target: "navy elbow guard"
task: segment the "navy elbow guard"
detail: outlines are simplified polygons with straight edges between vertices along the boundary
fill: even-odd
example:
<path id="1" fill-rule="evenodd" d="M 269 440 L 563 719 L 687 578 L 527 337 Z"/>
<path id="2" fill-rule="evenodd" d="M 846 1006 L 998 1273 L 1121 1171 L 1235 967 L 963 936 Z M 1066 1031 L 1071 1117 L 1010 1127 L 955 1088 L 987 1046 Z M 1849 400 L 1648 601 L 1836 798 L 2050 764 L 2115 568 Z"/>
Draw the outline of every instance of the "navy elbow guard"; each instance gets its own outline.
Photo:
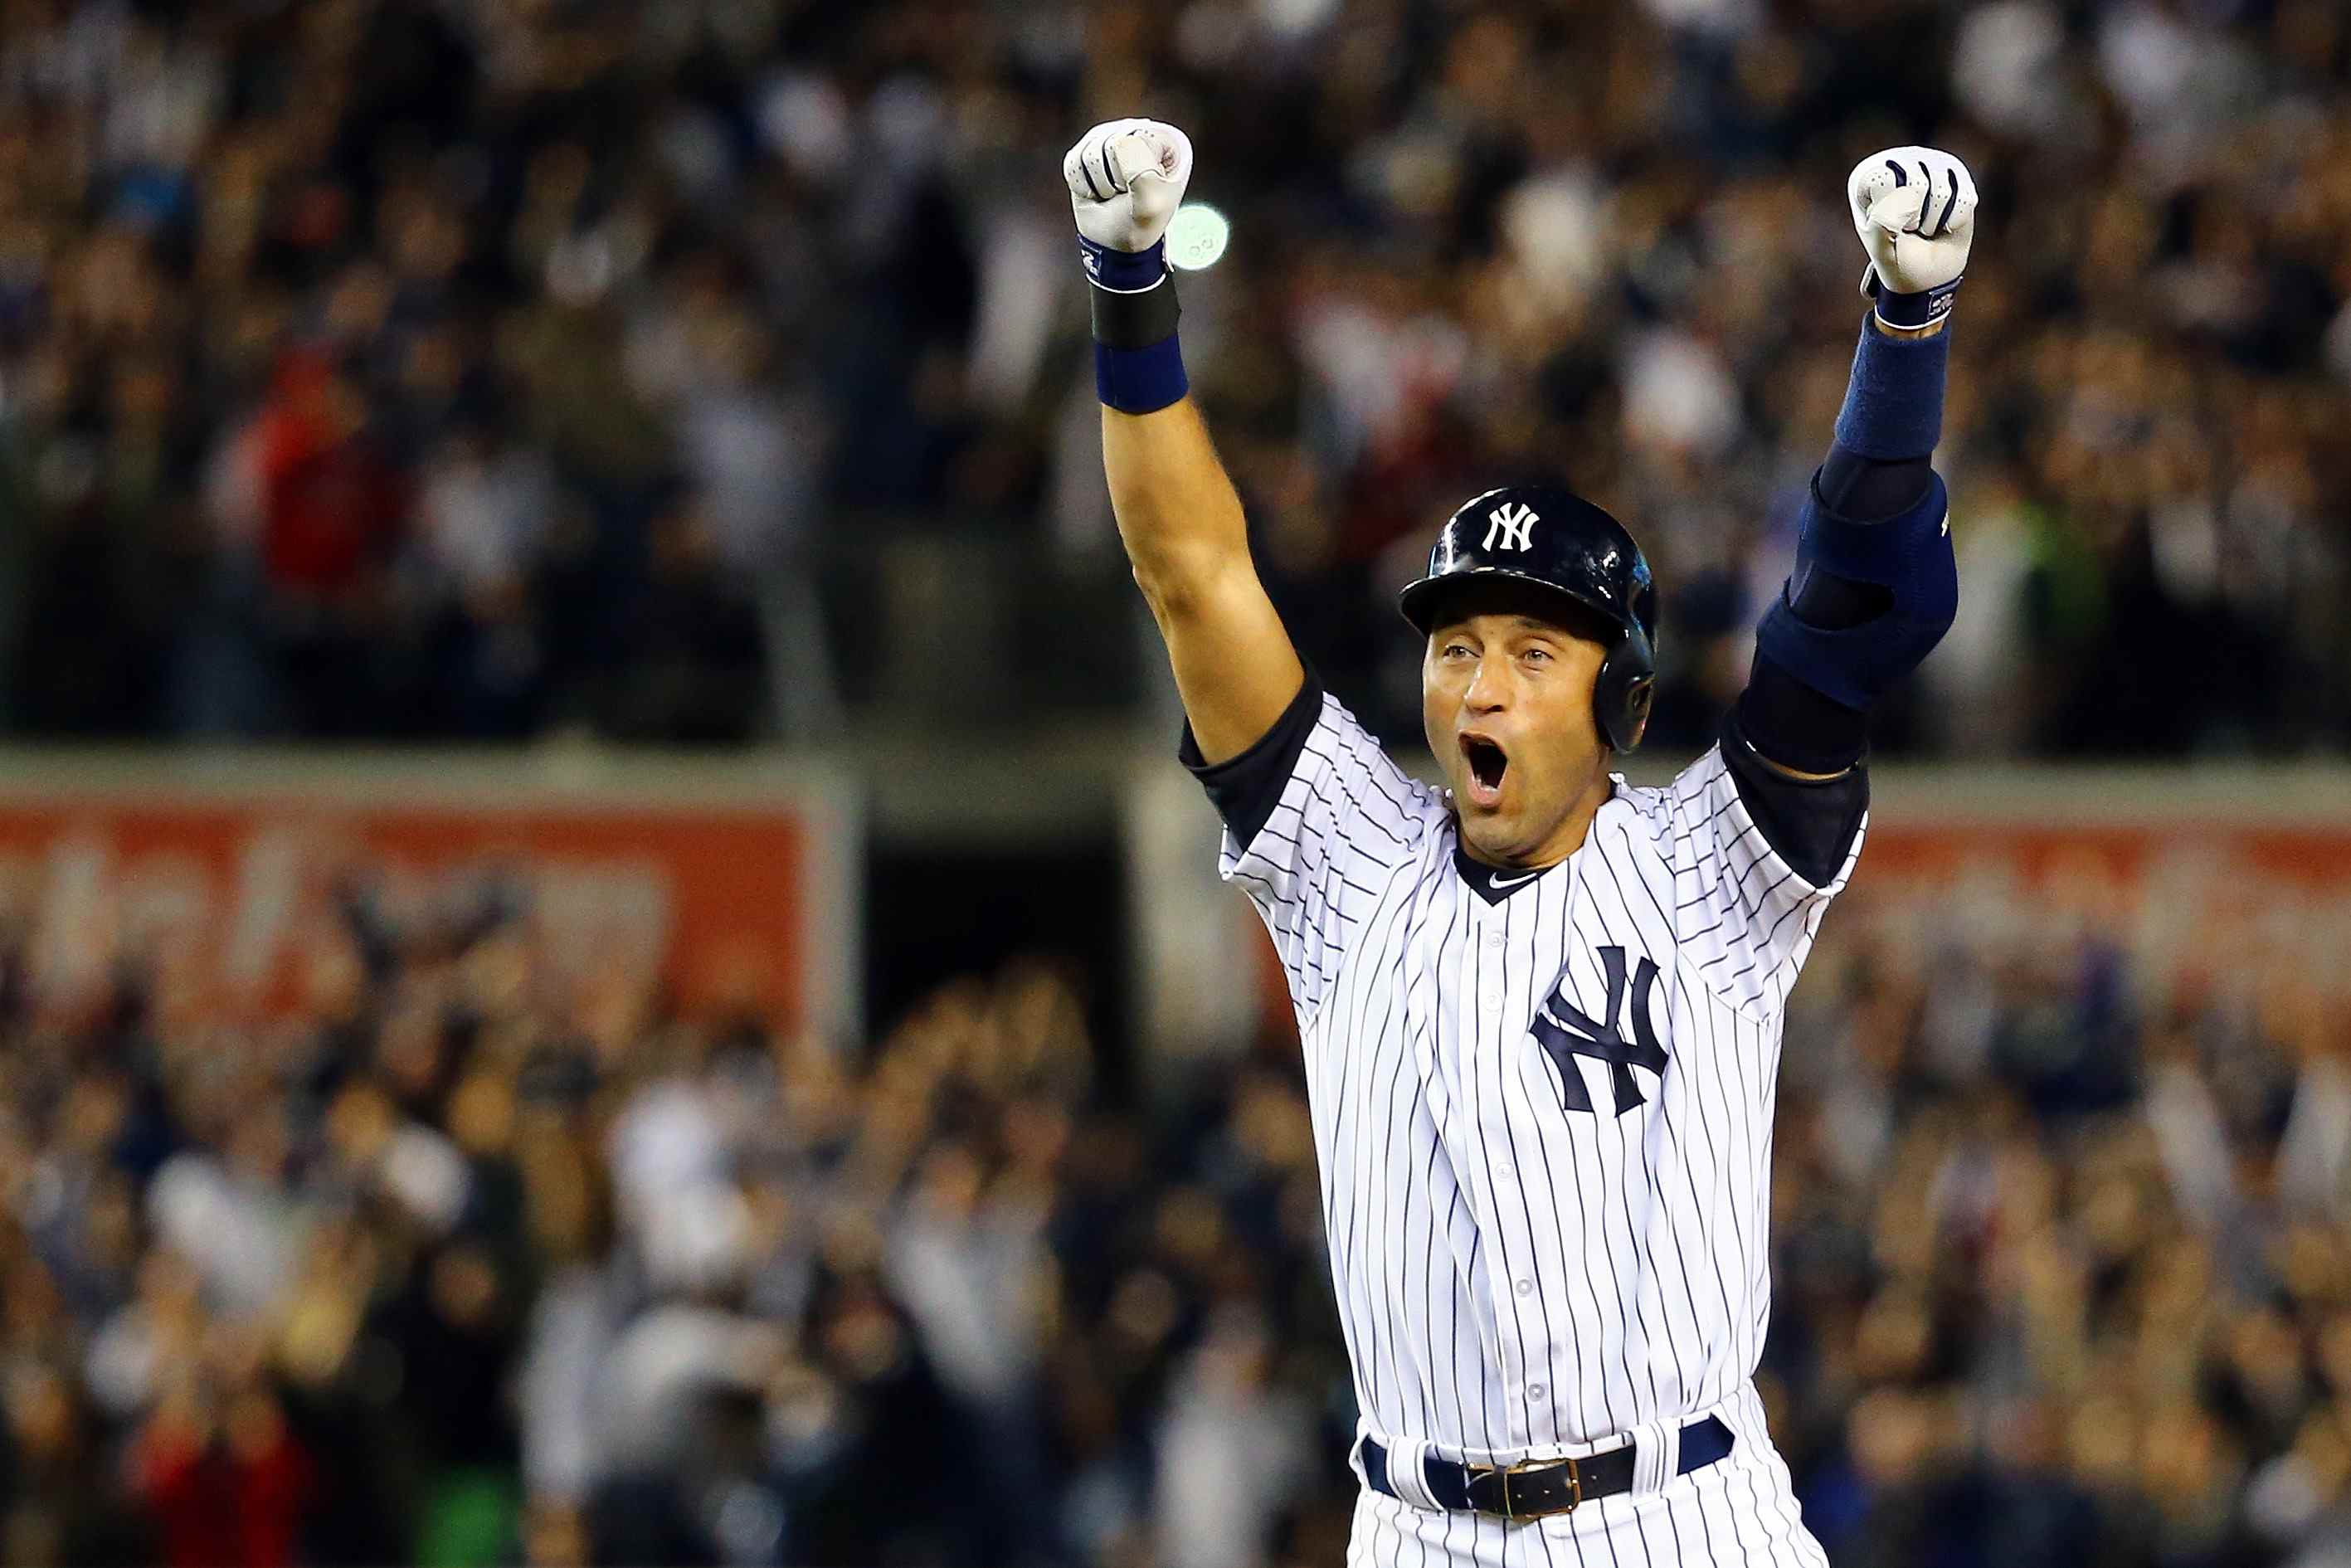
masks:
<path id="1" fill-rule="evenodd" d="M 1795 573 L 1758 625 L 1758 651 L 1810 688 L 1852 709 L 1866 710 L 1884 691 L 1917 668 L 1952 624 L 1959 599 L 1956 563 L 1948 529 L 1948 493 L 1940 476 L 1934 476 L 1921 501 L 1897 517 L 1861 524 L 1838 517 L 1811 495 L 1802 511 Z M 1857 624 L 1832 630 L 1800 620 L 1791 602 L 1813 571 L 1878 589 L 1885 596 L 1886 609 Z"/>

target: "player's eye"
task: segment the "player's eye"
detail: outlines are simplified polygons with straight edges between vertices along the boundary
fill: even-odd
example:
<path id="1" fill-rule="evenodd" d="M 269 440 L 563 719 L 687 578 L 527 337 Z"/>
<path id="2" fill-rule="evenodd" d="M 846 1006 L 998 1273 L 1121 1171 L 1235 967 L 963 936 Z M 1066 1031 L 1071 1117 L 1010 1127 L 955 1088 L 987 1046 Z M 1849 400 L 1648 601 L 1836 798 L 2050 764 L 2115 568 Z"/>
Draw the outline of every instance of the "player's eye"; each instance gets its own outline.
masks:
<path id="1" fill-rule="evenodd" d="M 1449 660 L 1454 660 L 1474 656 L 1471 651 L 1466 643 L 1457 641 L 1445 644 L 1440 656 Z"/>
<path id="2" fill-rule="evenodd" d="M 1528 648 L 1522 656 L 1532 663 L 1549 663 L 1553 657 L 1552 652 L 1545 647 L 1537 646 Z"/>

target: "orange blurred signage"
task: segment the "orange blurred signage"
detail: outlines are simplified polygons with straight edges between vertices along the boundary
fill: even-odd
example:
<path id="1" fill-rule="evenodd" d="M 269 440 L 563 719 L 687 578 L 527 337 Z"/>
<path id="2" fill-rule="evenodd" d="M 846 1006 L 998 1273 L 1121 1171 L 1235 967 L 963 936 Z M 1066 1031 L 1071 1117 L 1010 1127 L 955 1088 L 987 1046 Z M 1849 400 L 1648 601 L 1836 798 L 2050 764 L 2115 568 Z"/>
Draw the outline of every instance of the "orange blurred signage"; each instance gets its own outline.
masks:
<path id="1" fill-rule="evenodd" d="M 830 933 L 813 923 L 854 917 L 837 890 L 813 888 L 812 878 L 835 867 L 821 811 L 804 800 L 754 806 L 633 802 L 538 803 L 528 792 L 499 801 L 341 800 L 330 789 L 175 800 L 168 786 L 147 793 L 0 797 L 0 919 L 28 936 L 29 970 L 43 992 L 68 995 L 124 960 L 168 963 L 199 973 L 224 1006 L 263 1016 L 298 1001 L 307 954 L 340 921 L 339 907 L 355 888 L 401 928 L 490 896 L 510 903 L 559 978 L 603 970 L 664 975 L 687 1007 L 741 1003 L 789 1020 L 829 1014 L 835 1001 Z"/>

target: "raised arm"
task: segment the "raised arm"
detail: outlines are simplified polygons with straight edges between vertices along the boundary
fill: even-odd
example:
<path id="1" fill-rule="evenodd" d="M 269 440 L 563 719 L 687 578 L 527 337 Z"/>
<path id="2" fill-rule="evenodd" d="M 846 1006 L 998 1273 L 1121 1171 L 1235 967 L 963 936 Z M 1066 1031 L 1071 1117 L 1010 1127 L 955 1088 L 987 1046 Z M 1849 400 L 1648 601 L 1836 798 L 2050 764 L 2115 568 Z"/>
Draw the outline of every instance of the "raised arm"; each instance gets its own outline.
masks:
<path id="1" fill-rule="evenodd" d="M 1176 334 L 1178 311 L 1163 239 L 1190 176 L 1192 149 L 1180 130 L 1156 122 L 1129 119 L 1095 127 L 1068 153 L 1064 165 L 1092 295 L 1105 471 L 1118 527 L 1135 577 L 1162 634 L 1201 758 L 1211 765 L 1238 756 L 1268 733 L 1300 693 L 1305 673 L 1249 559 L 1240 502 L 1189 396 Z"/>
<path id="2" fill-rule="evenodd" d="M 1778 857 L 1814 889 L 1829 886 L 1850 859 L 1866 810 L 1868 711 L 1878 697 L 1919 664 L 1952 623 L 1959 591 L 1944 486 L 1931 467 L 1943 407 L 1950 306 L 1971 246 L 1976 190 L 1960 161 L 1937 150 L 1911 147 L 1879 152 L 1857 164 L 1847 182 L 1852 216 L 1870 260 L 1862 286 L 1875 304 L 1862 325 L 1850 386 L 1826 460 L 1813 476 L 1803 506 L 1795 568 L 1759 625 L 1751 679 L 1725 724 L 1721 750 L 1742 802 Z"/>
<path id="3" fill-rule="evenodd" d="M 1866 749 L 1867 710 L 1884 691 L 1914 670 L 1949 627 L 1957 605 L 1957 574 L 1948 526 L 1948 497 L 1930 463 L 1939 433 L 1947 367 L 1949 312 L 1971 246 L 1976 192 L 1964 165 L 1946 152 L 1912 147 L 1876 154 L 1856 166 L 1847 183 L 1853 219 L 1871 259 L 1862 285 L 1875 304 L 1863 324 L 1849 389 L 1827 459 L 1814 476 L 1803 507 L 1795 569 L 1759 626 L 1754 672 L 1736 714 L 1732 736 L 1784 773 L 1813 779 L 1838 776 L 1858 767 Z"/>

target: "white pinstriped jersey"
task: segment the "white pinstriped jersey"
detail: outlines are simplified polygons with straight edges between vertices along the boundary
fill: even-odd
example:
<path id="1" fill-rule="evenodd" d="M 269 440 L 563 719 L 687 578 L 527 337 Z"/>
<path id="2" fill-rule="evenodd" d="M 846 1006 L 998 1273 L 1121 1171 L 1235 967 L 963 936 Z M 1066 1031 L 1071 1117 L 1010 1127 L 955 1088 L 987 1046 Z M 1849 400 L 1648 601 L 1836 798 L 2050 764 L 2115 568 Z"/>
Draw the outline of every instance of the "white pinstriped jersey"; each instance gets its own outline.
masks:
<path id="1" fill-rule="evenodd" d="M 1659 790 L 1616 786 L 1573 856 L 1541 873 L 1492 874 L 1459 864 L 1453 816 L 1442 795 L 1407 778 L 1336 700 L 1327 697 L 1270 819 L 1245 846 L 1226 833 L 1219 870 L 1247 891 L 1274 936 L 1301 1030 L 1334 1284 L 1364 1430 L 1384 1442 L 1419 1438 L 1443 1458 L 1493 1464 L 1571 1452 L 1710 1408 L 1745 1409 L 1769 1320 L 1769 1166 L 1782 1008 L 1827 904 L 1851 871 L 1860 833 L 1826 886 L 1804 882 L 1763 839 L 1718 747 Z M 1743 1438 L 1770 1457 L 1757 1410 Z"/>

